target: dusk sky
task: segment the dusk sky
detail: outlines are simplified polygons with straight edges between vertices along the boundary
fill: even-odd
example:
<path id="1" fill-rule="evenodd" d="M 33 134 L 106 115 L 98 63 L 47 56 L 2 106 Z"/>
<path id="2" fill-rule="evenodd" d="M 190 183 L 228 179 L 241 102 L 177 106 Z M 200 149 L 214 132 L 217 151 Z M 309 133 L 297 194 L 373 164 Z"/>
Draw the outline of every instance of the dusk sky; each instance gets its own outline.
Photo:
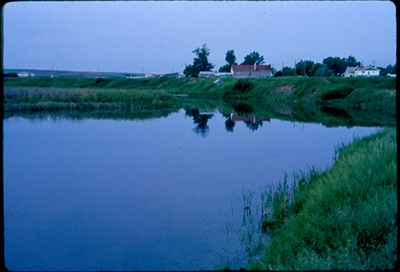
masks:
<path id="1" fill-rule="evenodd" d="M 240 63 L 246 54 L 254 50 L 260 52 L 268 63 L 279 69 L 283 66 L 293 66 L 295 61 L 302 59 L 309 59 L 319 61 L 328 56 L 338 56 L 345 57 L 352 55 L 364 63 L 384 66 L 395 63 L 396 51 L 396 43 L 395 6 L 390 2 L 291 2 L 275 2 L 83 2 L 26 2 L 8 3 L 3 9 L 4 31 L 4 68 L 75 70 L 80 71 L 129 72 L 181 72 L 186 64 L 191 64 L 193 57 L 192 50 L 206 42 L 211 52 L 209 60 L 218 67 L 224 64 L 225 51 L 233 48 Z"/>

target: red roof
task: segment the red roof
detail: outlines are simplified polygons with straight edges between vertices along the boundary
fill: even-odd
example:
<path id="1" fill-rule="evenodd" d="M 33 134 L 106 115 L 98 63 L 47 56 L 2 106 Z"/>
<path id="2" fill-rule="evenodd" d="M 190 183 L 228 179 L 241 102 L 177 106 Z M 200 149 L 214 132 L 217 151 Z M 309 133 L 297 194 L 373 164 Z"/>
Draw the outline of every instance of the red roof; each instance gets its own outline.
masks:
<path id="1" fill-rule="evenodd" d="M 263 71 L 272 71 L 271 66 L 272 65 L 246 65 L 240 64 L 242 65 L 232 65 L 232 68 L 233 72 L 246 72 Z"/>

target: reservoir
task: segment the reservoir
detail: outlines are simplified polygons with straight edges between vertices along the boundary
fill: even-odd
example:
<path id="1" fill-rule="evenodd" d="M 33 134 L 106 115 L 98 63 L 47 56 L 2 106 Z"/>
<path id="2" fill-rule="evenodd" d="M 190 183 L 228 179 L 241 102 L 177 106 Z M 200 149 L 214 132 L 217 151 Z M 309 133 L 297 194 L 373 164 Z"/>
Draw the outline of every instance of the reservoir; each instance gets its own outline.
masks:
<path id="1" fill-rule="evenodd" d="M 252 116 L 228 115 L 216 111 L 204 113 L 194 110 L 181 110 L 160 117 L 136 119 L 89 118 L 55 118 L 50 115 L 39 118 L 11 117 L 4 119 L 3 157 L 4 180 L 5 259 L 7 268 L 13 270 L 181 270 L 220 269 L 227 265 L 232 268 L 246 261 L 241 251 L 242 242 L 239 234 L 243 216 L 243 195 L 252 192 L 259 194 L 267 187 L 278 183 L 287 175 L 313 168 L 323 170 L 332 165 L 336 147 L 350 142 L 355 137 L 366 136 L 379 130 L 374 127 L 329 127 L 316 123 L 306 123 Z"/>

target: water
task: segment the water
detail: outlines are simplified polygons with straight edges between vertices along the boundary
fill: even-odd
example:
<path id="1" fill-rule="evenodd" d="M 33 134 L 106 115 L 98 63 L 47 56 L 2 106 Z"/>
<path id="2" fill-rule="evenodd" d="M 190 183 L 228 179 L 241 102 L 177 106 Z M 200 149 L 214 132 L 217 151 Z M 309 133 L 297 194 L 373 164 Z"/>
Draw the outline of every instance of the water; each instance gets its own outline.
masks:
<path id="1" fill-rule="evenodd" d="M 276 119 L 244 123 L 237 116 L 233 125 L 225 122 L 227 118 L 216 112 L 205 115 L 186 113 L 182 110 L 167 117 L 136 121 L 105 119 L 42 119 L 8 118 L 4 120 L 4 168 L 5 254 L 6 266 L 13 270 L 93 270 L 97 269 L 112 270 L 216 269 L 228 264 L 233 267 L 242 265 L 243 260 L 240 256 L 240 240 L 234 232 L 243 220 L 243 194 L 247 192 L 261 192 L 266 186 L 282 179 L 285 174 L 313 167 L 324 169 L 331 165 L 335 147 L 342 143 L 347 143 L 355 136 L 363 136 L 375 132 L 378 128 L 344 127 L 328 128 L 318 124 L 283 121 Z"/>

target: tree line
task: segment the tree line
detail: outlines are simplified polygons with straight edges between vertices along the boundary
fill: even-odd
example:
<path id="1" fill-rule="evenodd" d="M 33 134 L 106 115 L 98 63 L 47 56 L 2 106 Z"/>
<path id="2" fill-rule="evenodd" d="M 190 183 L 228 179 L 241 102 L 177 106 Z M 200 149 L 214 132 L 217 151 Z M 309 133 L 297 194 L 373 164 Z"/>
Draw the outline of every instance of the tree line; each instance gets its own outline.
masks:
<path id="1" fill-rule="evenodd" d="M 195 56 L 192 64 L 186 65 L 183 72 L 185 76 L 198 77 L 200 71 L 211 71 L 215 66 L 209 62 L 208 58 L 210 51 L 204 43 L 202 47 L 194 49 L 192 52 Z M 226 64 L 220 67 L 218 71 L 221 72 L 230 72 L 231 66 L 237 64 L 235 55 L 234 50 L 228 50 L 225 55 Z M 252 65 L 256 63 L 257 64 L 264 64 L 264 57 L 257 52 L 253 51 L 245 56 L 243 62 L 240 64 L 248 64 Z"/>
<path id="2" fill-rule="evenodd" d="M 271 69 L 275 77 L 286 76 L 339 76 L 344 73 L 347 67 L 353 67 L 361 65 L 361 62 L 357 60 L 354 56 L 348 56 L 347 58 L 335 57 L 328 57 L 323 59 L 322 63 L 311 61 L 313 60 L 302 60 L 296 63 L 294 67 L 285 66 L 281 70 Z M 210 51 L 204 43 L 202 47 L 194 49 L 192 52 L 195 56 L 192 64 L 186 65 L 183 72 L 186 77 L 198 77 L 200 71 L 211 71 L 215 66 L 209 62 L 208 58 Z M 231 72 L 231 66 L 237 64 L 234 50 L 231 49 L 226 52 L 225 57 L 226 64 L 225 64 L 218 69 L 219 72 Z M 240 64 L 247 64 L 251 65 L 256 64 L 261 64 L 265 63 L 264 57 L 260 53 L 253 51 L 245 56 L 243 62 Z M 388 74 L 396 74 L 396 65 L 389 65 L 385 67 L 377 67 L 380 71 L 380 75 L 385 76 Z"/>

